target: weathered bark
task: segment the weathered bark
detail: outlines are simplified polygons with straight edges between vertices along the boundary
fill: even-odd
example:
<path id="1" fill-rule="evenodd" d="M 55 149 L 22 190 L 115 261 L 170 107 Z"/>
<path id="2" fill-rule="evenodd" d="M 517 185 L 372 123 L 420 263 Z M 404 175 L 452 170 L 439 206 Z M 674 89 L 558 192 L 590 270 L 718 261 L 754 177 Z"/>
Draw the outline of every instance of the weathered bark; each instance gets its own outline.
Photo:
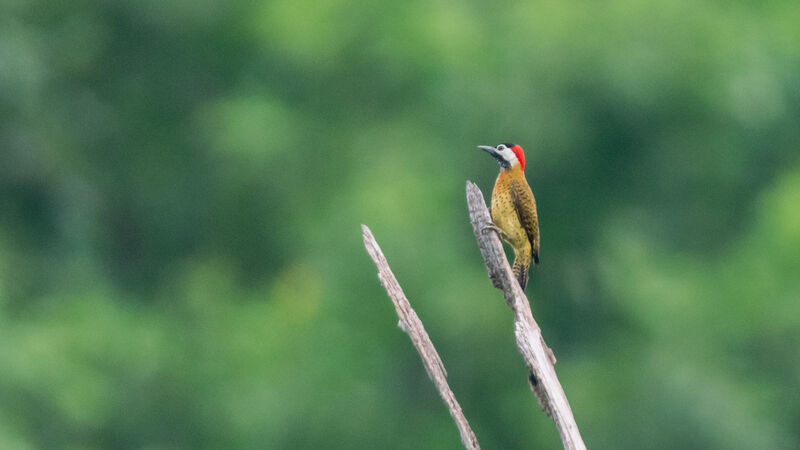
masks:
<path id="1" fill-rule="evenodd" d="M 492 227 L 492 221 L 482 193 L 474 183 L 468 181 L 466 188 L 467 200 L 471 223 L 490 278 L 495 287 L 502 290 L 507 303 L 514 313 L 514 329 L 517 346 L 530 371 L 529 380 L 533 391 L 543 409 L 554 421 L 565 449 L 586 449 L 585 445 L 580 434 L 568 401 L 554 370 L 555 357 L 544 341 L 539 327 L 533 317 L 528 300 L 515 278 L 507 260 L 497 233 Z"/>
<path id="2" fill-rule="evenodd" d="M 478 442 L 446 380 L 447 374 L 443 364 L 421 321 L 411 306 L 397 280 L 391 270 L 380 248 L 374 238 L 370 230 L 366 225 L 362 225 L 364 243 L 368 253 L 377 266 L 379 278 L 394 304 L 399 320 L 398 326 L 409 335 L 423 362 L 429 377 L 434 383 L 457 425 L 463 443 L 467 449 L 476 450 L 480 448 Z"/>
<path id="3" fill-rule="evenodd" d="M 506 258 L 499 238 L 494 228 L 482 193 L 476 185 L 468 181 L 466 191 L 471 223 L 490 278 L 494 286 L 503 291 L 506 302 L 514 313 L 514 331 L 518 349 L 530 371 L 529 383 L 544 412 L 553 419 L 565 449 L 582 450 L 586 449 L 565 394 L 556 375 L 554 367 L 556 360 L 551 350 L 543 340 L 541 330 L 533 317 L 528 300 L 518 283 Z M 416 313 L 411 307 L 381 250 L 368 227 L 362 226 L 365 247 L 378 268 L 379 278 L 395 306 L 399 319 L 398 325 L 408 334 L 421 357 L 427 372 L 439 391 L 459 429 L 462 441 L 467 449 L 479 449 L 478 442 L 446 380 L 446 371 L 441 360 Z"/>

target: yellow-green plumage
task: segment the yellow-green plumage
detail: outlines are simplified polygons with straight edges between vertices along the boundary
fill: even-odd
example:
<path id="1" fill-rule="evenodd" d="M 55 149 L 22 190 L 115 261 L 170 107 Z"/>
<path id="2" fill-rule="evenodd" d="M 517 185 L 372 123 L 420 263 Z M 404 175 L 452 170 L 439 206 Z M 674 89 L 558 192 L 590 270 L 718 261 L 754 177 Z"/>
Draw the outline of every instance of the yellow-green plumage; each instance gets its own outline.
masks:
<path id="1" fill-rule="evenodd" d="M 502 169 L 497 179 L 492 193 L 491 204 L 491 213 L 493 222 L 502 232 L 503 239 L 511 245 L 515 254 L 513 266 L 514 273 L 524 291 L 527 284 L 529 268 L 532 260 L 538 265 L 539 245 L 540 241 L 538 220 L 535 199 L 531 189 L 526 180 L 520 164 L 515 164 L 508 168 Z"/>

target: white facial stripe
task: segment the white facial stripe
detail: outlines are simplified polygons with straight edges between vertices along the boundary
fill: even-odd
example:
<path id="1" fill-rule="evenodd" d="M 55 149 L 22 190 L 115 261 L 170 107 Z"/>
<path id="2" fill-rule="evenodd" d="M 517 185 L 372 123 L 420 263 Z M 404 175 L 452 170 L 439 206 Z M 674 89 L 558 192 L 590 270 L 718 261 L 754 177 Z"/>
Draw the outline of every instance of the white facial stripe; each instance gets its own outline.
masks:
<path id="1" fill-rule="evenodd" d="M 497 147 L 497 153 L 502 156 L 504 160 L 508 162 L 510 166 L 512 166 L 519 163 L 515 153 L 511 149 L 504 146 L 505 145 L 501 145 Z"/>

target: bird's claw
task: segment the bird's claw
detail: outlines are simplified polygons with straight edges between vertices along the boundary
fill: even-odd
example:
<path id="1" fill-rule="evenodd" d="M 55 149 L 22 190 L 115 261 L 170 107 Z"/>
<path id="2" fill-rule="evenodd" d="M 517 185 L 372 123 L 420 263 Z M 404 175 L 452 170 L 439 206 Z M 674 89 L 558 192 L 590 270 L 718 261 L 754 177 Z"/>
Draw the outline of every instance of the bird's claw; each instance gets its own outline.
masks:
<path id="1" fill-rule="evenodd" d="M 494 231 L 498 233 L 498 235 L 502 235 L 502 231 L 496 226 L 492 225 L 486 225 L 480 230 L 484 233 L 488 231 Z"/>

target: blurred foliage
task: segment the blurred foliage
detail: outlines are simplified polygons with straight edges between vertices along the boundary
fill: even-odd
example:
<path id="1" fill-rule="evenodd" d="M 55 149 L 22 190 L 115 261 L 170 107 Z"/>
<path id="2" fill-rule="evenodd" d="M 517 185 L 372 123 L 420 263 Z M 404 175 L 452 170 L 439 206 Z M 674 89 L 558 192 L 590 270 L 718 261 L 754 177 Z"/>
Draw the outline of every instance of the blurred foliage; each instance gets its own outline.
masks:
<path id="1" fill-rule="evenodd" d="M 542 259 L 529 288 L 540 325 L 559 359 L 557 368 L 589 448 L 696 448 L 755 449 L 800 448 L 800 4 L 793 1 L 665 1 L 407 2 L 150 0 L 136 2 L 0 0 L 0 41 L 0 448 L 461 448 L 457 432 L 405 335 L 361 245 L 359 223 L 370 225 L 444 359 L 453 387 L 484 448 L 558 448 L 557 432 L 533 399 L 512 336 L 509 311 L 488 281 L 465 214 L 464 181 L 472 178 L 489 194 L 498 167 L 474 146 L 509 141 L 524 145 L 541 219 Z"/>

